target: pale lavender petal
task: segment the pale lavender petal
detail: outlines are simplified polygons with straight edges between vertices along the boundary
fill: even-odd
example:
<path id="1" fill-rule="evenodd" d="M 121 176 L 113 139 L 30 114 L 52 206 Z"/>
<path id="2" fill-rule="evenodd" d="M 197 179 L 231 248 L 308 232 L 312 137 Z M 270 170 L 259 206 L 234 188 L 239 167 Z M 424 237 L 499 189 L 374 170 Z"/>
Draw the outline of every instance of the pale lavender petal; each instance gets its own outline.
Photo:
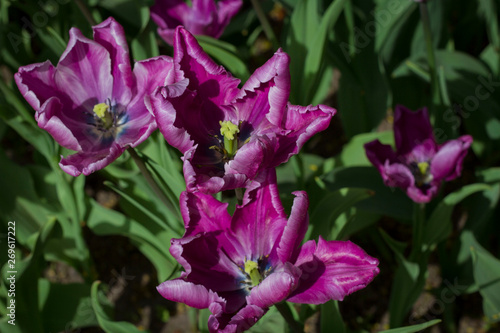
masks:
<path id="1" fill-rule="evenodd" d="M 289 261 L 294 262 L 298 253 L 299 247 L 303 240 L 308 227 L 308 215 L 307 211 L 309 203 L 306 191 L 298 191 L 292 193 L 296 196 L 293 202 L 291 213 L 278 246 L 277 253 L 280 261 L 285 262 Z"/>
<path id="2" fill-rule="evenodd" d="M 67 173 L 75 177 L 81 174 L 88 175 L 103 168 L 111 163 L 123 153 L 124 149 L 114 143 L 110 148 L 100 151 L 90 151 L 80 152 L 61 159 L 59 166 Z"/>
<path id="3" fill-rule="evenodd" d="M 443 179 L 447 181 L 454 179 L 460 176 L 463 165 L 463 161 L 473 140 L 471 136 L 467 135 L 464 135 L 455 140 L 451 140 L 442 145 L 439 149 L 436 155 L 432 159 L 430 167 L 430 171 L 436 181 Z"/>
<path id="4" fill-rule="evenodd" d="M 247 304 L 251 304 L 259 306 L 261 308 L 268 308 L 273 305 L 283 301 L 297 288 L 301 273 L 300 269 L 287 262 L 281 271 L 275 272 L 272 273 L 268 276 L 258 285 L 252 289 L 250 294 L 247 298 Z"/>
<path id="5" fill-rule="evenodd" d="M 200 309 L 207 308 L 213 303 L 217 303 L 224 308 L 225 306 L 225 301 L 216 294 L 203 286 L 194 284 L 190 282 L 187 282 L 181 279 L 175 279 L 173 280 L 165 281 L 157 287 L 158 292 L 165 298 L 172 301 L 184 303 L 189 306 Z"/>
<path id="6" fill-rule="evenodd" d="M 368 255 L 358 246 L 348 241 L 325 241 L 320 237 L 316 248 L 313 240 L 308 242 L 303 247 L 295 265 L 299 267 L 302 271 L 299 287 L 293 293 L 287 301 L 298 303 L 317 304 L 321 304 L 331 300 L 343 300 L 345 296 L 365 287 L 379 273 L 378 264 L 378 260 Z"/>
<path id="7" fill-rule="evenodd" d="M 101 45 L 84 37 L 78 29 L 72 28 L 70 31 L 70 39 L 66 50 L 61 57 L 56 69 L 55 76 L 55 82 L 59 90 L 65 92 L 73 102 L 74 104 L 84 106 L 90 113 L 96 104 L 106 102 L 107 99 L 112 97 L 114 81 L 111 71 L 111 62 L 110 55 L 107 49 Z"/>
<path id="8" fill-rule="evenodd" d="M 405 155 L 409 153 L 417 146 L 430 139 L 435 145 L 435 141 L 431 124 L 430 123 L 427 107 L 414 112 L 401 105 L 396 105 L 394 112 L 394 132 L 397 155 Z"/>
<path id="9" fill-rule="evenodd" d="M 111 62 L 111 73 L 114 79 L 112 96 L 118 104 L 127 105 L 133 97 L 133 90 L 135 86 L 135 81 L 130 63 L 130 58 L 128 45 L 125 36 L 124 28 L 111 17 L 93 27 L 95 41 L 106 48 L 110 56 Z"/>

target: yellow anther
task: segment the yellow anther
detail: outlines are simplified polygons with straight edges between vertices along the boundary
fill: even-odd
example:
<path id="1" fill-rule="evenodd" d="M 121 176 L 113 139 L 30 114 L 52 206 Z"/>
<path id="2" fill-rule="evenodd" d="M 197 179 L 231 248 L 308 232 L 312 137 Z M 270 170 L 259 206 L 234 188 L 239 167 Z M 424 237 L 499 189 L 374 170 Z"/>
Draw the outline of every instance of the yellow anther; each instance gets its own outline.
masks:
<path id="1" fill-rule="evenodd" d="M 419 169 L 421 174 L 424 175 L 426 174 L 429 166 L 429 163 L 427 162 L 421 162 L 417 163 L 417 165 Z"/>
<path id="2" fill-rule="evenodd" d="M 99 103 L 94 106 L 93 111 L 100 119 L 104 118 L 106 114 L 109 110 L 109 106 L 105 103 Z"/>
<path id="3" fill-rule="evenodd" d="M 253 270 L 258 269 L 258 264 L 256 262 L 252 261 L 246 261 L 245 264 L 245 268 L 244 266 L 245 273 L 250 274 Z"/>
<path id="4" fill-rule="evenodd" d="M 244 271 L 250 278 L 253 286 L 257 285 L 261 282 L 262 278 L 262 277 L 259 270 L 258 263 L 253 261 L 245 261 Z"/>
<path id="5" fill-rule="evenodd" d="M 239 126 L 234 124 L 230 121 L 220 121 L 219 123 L 221 127 L 220 131 L 224 138 L 230 140 L 234 140 L 235 138 L 235 134 L 240 132 L 238 127 Z"/>

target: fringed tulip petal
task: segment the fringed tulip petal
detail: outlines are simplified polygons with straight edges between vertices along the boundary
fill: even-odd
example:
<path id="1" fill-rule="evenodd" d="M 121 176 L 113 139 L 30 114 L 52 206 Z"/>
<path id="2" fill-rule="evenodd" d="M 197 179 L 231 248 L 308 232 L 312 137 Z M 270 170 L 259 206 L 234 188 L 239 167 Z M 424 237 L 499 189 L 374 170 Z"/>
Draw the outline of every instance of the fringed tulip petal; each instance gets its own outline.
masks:
<path id="1" fill-rule="evenodd" d="M 172 285 L 167 282 L 159 286 L 159 290 L 165 298 L 186 303 L 198 307 L 203 304 L 212 312 L 208 324 L 211 332 L 240 332 L 248 329 L 267 312 L 272 305 L 288 300 L 304 303 L 319 304 L 331 299 L 340 300 L 349 294 L 367 285 L 378 272 L 378 261 L 350 242 L 331 241 L 327 242 L 320 238 L 317 247 L 313 240 L 300 246 L 307 229 L 307 197 L 305 192 L 295 192 L 296 197 L 293 203 L 291 217 L 287 219 L 280 201 L 277 187 L 275 169 L 269 169 L 259 175 L 248 188 L 241 205 L 237 205 L 230 222 L 226 211 L 227 205 L 219 202 L 209 195 L 199 192 L 192 193 L 184 192 L 181 196 L 181 210 L 186 226 L 186 234 L 181 239 L 172 239 L 171 254 L 184 268 L 180 278 Z M 196 303 L 189 295 L 191 291 L 202 300 Z M 179 281 L 187 285 L 185 292 L 179 286 Z M 201 287 L 195 290 L 193 286 Z"/>
<path id="2" fill-rule="evenodd" d="M 183 0 L 156 0 L 155 4 L 151 7 L 151 16 L 153 20 L 158 26 L 158 32 L 165 42 L 174 46 L 174 40 L 175 28 L 180 25 L 184 26 L 190 32 L 195 35 L 207 35 L 216 38 L 220 37 L 233 16 L 238 12 L 243 3 L 242 0 L 223 0 L 215 2 L 214 0 L 192 0 L 192 5 L 188 6 Z"/>
<path id="3" fill-rule="evenodd" d="M 289 104 L 288 99 L 290 91 L 289 58 L 287 54 L 280 50 L 268 61 L 254 72 L 241 90 L 237 87 L 239 80 L 235 79 L 222 67 L 214 63 L 203 50 L 192 35 L 182 27 L 176 28 L 174 60 L 176 84 L 159 88 L 151 97 L 151 110 L 155 115 L 160 130 L 169 144 L 180 150 L 184 155 L 184 169 L 187 186 L 191 191 L 200 191 L 211 193 L 247 186 L 262 172 L 268 168 L 276 167 L 294 155 L 312 135 L 326 128 L 335 112 L 332 108 L 323 105 L 302 107 Z"/>
<path id="4" fill-rule="evenodd" d="M 198 285 L 179 279 L 173 279 L 175 280 L 165 281 L 156 288 L 164 298 L 177 302 L 181 302 L 186 304 L 189 306 L 200 309 L 207 308 L 213 303 L 217 303 L 223 306 L 226 302 L 215 293 L 206 289 L 203 285 Z"/>
<path id="5" fill-rule="evenodd" d="M 300 253 L 295 265 L 302 270 L 301 282 L 299 286 L 288 300 L 291 302 L 313 304 L 321 304 L 330 300 L 343 300 L 345 296 L 365 287 L 379 273 L 378 264 L 378 260 L 369 256 L 358 246 L 348 241 L 325 241 L 320 237 L 316 248 L 311 252 L 315 241 L 310 241 L 304 245 L 304 250 Z"/>
<path id="6" fill-rule="evenodd" d="M 94 40 L 87 39 L 77 28 L 71 28 L 69 42 L 56 67 L 48 62 L 21 67 L 15 77 L 19 90 L 36 111 L 35 117 L 40 127 L 48 131 L 60 145 L 77 152 L 61 160 L 60 167 L 71 175 L 89 174 L 103 168 L 112 162 L 129 147 L 135 147 L 144 141 L 156 128 L 154 116 L 149 112 L 146 103 L 150 102 L 148 96 L 157 86 L 173 83 L 174 79 L 173 63 L 171 58 L 159 57 L 145 60 L 137 63 L 133 71 L 129 59 L 129 52 L 123 28 L 111 17 L 94 27 Z"/>

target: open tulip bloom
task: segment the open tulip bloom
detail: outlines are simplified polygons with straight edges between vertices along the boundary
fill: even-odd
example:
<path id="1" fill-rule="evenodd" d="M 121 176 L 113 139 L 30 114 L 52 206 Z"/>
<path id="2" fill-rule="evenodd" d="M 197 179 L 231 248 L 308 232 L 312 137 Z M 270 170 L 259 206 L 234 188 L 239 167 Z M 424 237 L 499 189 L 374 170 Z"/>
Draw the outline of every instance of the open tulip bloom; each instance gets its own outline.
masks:
<path id="1" fill-rule="evenodd" d="M 443 180 L 449 181 L 458 177 L 461 173 L 463 160 L 472 141 L 472 137 L 468 135 L 461 136 L 457 139 L 448 141 L 441 145 L 436 144 L 427 109 L 424 108 L 415 112 L 399 105 L 395 107 L 394 118 L 394 130 L 396 153 L 392 150 L 391 146 L 382 144 L 377 139 L 365 145 L 366 154 L 371 163 L 378 169 L 386 185 L 403 189 L 412 200 L 418 203 L 428 203 L 438 191 L 440 185 Z"/>
<path id="2" fill-rule="evenodd" d="M 87 39 L 77 28 L 71 28 L 69 43 L 55 68 L 49 61 L 21 67 L 14 77 L 19 89 L 25 98 L 36 111 L 35 117 L 40 127 L 48 131 L 60 145 L 78 153 L 62 159 L 60 163 L 61 168 L 70 175 L 77 176 L 82 173 L 87 175 L 106 166 L 120 156 L 127 147 L 134 147 L 144 141 L 156 127 L 153 115 L 149 113 L 145 105 L 144 98 L 158 86 L 169 83 L 169 72 L 173 67 L 171 58 L 163 56 L 136 62 L 133 71 L 130 64 L 129 53 L 123 29 L 113 18 L 109 18 L 100 24 L 93 27 L 94 40 Z"/>
<path id="3" fill-rule="evenodd" d="M 247 190 L 242 206 L 237 206 L 232 218 L 227 211 L 227 204 L 219 202 L 211 196 L 200 192 L 183 192 L 180 199 L 186 231 L 182 239 L 172 239 L 170 252 L 184 268 L 180 278 L 167 281 L 157 287 L 163 297 L 196 308 L 208 308 L 212 312 L 208 324 L 210 332 L 240 332 L 249 328 L 264 315 L 270 306 L 285 301 L 313 304 L 321 304 L 330 300 L 342 300 L 345 296 L 366 286 L 378 273 L 378 260 L 369 256 L 358 246 L 348 241 L 325 241 L 320 237 L 318 243 L 312 240 L 301 245 L 308 226 L 308 200 L 305 192 L 296 192 L 291 214 L 288 221 L 280 202 L 274 170 L 269 170 L 261 186 L 255 186 Z"/>
<path id="4" fill-rule="evenodd" d="M 192 6 L 188 6 L 184 0 L 156 0 L 155 4 L 151 8 L 151 16 L 153 20 L 158 26 L 158 33 L 168 44 L 173 45 L 174 33 L 177 26 L 182 25 L 193 34 L 198 35 L 207 35 L 216 38 L 220 37 L 233 16 L 238 12 L 242 4 L 242 0 L 223 0 L 219 1 L 211 0 L 192 0 Z"/>
<path id="5" fill-rule="evenodd" d="M 151 106 L 160 130 L 169 144 L 180 150 L 184 155 L 184 173 L 188 190 L 198 190 L 211 193 L 243 187 L 263 170 L 274 167 L 286 161 L 300 149 L 307 139 L 316 133 L 327 128 L 335 110 L 327 106 L 295 106 L 288 102 L 290 90 L 289 59 L 288 55 L 280 50 L 261 67 L 255 71 L 241 89 L 238 88 L 239 80 L 234 78 L 222 67 L 215 64 L 201 48 L 194 37 L 185 28 L 179 27 L 176 31 L 174 48 L 175 84 L 159 88 L 151 95 Z"/>

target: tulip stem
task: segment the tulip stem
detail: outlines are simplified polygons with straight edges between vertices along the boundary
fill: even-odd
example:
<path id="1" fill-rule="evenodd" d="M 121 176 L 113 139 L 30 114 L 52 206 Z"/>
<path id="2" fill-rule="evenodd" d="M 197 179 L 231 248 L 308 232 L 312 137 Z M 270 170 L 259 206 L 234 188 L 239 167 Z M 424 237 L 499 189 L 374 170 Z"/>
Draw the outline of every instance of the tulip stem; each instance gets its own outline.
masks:
<path id="1" fill-rule="evenodd" d="M 282 302 L 282 303 L 275 304 L 275 306 L 280 313 L 288 324 L 290 328 L 293 333 L 300 333 L 304 332 L 304 328 L 302 324 L 299 322 L 295 320 L 292 312 L 289 306 L 286 302 Z"/>
<path id="2" fill-rule="evenodd" d="M 155 180 L 142 159 L 137 153 L 134 148 L 130 147 L 127 150 L 138 167 L 140 171 L 148 183 L 155 194 L 170 211 L 176 213 L 176 210 L 170 201 L 159 187 Z"/>
<path id="3" fill-rule="evenodd" d="M 277 50 L 279 46 L 276 37 L 272 28 L 260 4 L 259 0 L 251 0 L 252 5 L 260 22 L 264 32 L 269 41 L 272 43 L 274 51 L 275 50 Z"/>
<path id="4" fill-rule="evenodd" d="M 414 207 L 413 226 L 413 244 L 411 253 L 409 259 L 412 261 L 418 262 L 420 258 L 423 251 L 422 244 L 425 227 L 425 204 L 421 203 L 419 204 L 415 203 Z"/>

